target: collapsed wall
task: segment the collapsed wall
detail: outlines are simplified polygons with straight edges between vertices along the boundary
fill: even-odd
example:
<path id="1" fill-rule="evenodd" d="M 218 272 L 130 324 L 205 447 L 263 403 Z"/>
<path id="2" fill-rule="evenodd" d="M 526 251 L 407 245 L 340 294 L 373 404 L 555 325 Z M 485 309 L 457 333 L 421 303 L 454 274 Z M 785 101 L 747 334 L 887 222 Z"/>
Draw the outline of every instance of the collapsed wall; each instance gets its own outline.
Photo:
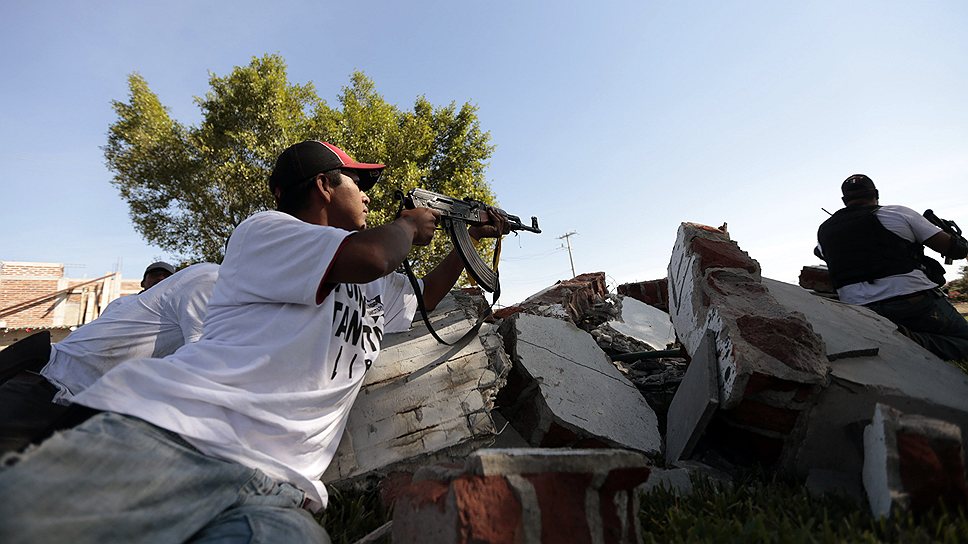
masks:
<path id="1" fill-rule="evenodd" d="M 366 475 L 415 466 L 437 459 L 457 458 L 489 444 L 498 432 L 491 414 L 498 390 L 504 386 L 510 365 L 494 325 L 485 324 L 477 336 L 456 353 L 449 353 L 451 348 L 436 341 L 419 319 L 407 333 L 385 335 L 379 362 L 370 368 L 350 415 L 335 457 L 322 478 L 324 482 L 355 479 Z M 444 339 L 455 341 L 475 324 L 483 297 L 477 294 L 455 290 L 442 301 L 430 316 L 432 325 Z"/>
<path id="2" fill-rule="evenodd" d="M 691 355 L 695 354 L 707 333 L 713 335 L 720 410 L 710 427 L 729 452 L 766 464 L 785 463 L 794 455 L 799 441 L 798 424 L 816 393 L 828 383 L 829 366 L 823 342 L 802 314 L 780 304 L 762 284 L 759 265 L 721 230 L 693 223 L 684 223 L 680 226 L 669 267 L 669 302 L 671 318 L 683 346 Z"/>

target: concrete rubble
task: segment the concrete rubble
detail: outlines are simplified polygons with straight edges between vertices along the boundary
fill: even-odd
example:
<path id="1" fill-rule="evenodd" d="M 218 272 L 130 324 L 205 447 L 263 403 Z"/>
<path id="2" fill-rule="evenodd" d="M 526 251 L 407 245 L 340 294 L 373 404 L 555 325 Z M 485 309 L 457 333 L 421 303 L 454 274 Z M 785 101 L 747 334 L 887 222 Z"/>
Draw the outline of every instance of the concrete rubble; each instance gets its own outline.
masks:
<path id="1" fill-rule="evenodd" d="M 633 338 L 648 345 L 652 350 L 663 350 L 675 343 L 676 337 L 669 314 L 666 312 L 630 297 L 621 298 L 621 313 L 619 318 L 605 323 L 610 329 L 624 336 Z"/>
<path id="2" fill-rule="evenodd" d="M 908 414 L 937 418 L 968 430 L 968 375 L 938 358 L 900 333 L 895 324 L 864 307 L 849 305 L 812 295 L 797 286 L 771 280 L 763 280 L 769 291 L 786 306 L 798 308 L 824 340 L 827 356 L 831 363 L 831 383 L 813 398 L 813 406 L 803 424 L 803 438 L 793 466 L 797 474 L 805 478 L 814 470 L 840 471 L 842 479 L 853 480 L 853 487 L 860 487 L 860 476 L 864 462 L 863 429 L 872 418 L 878 403 L 894 406 Z"/>
<path id="3" fill-rule="evenodd" d="M 714 335 L 719 389 L 719 411 L 710 425 L 725 450 L 741 461 L 772 465 L 786 465 L 795 455 L 803 431 L 797 424 L 805 415 L 811 398 L 828 383 L 829 366 L 822 341 L 802 314 L 779 303 L 762 284 L 759 265 L 723 232 L 715 228 L 684 222 L 680 227 L 669 267 L 669 295 L 672 320 L 684 348 L 693 355 L 708 333 Z"/>
<path id="4" fill-rule="evenodd" d="M 965 489 L 964 452 L 968 445 L 968 374 L 943 362 L 899 333 L 895 325 L 868 310 L 835 301 L 824 267 L 804 267 L 799 287 L 762 277 L 759 265 L 724 230 L 683 222 L 677 234 L 666 279 L 620 285 L 616 294 L 608 291 L 602 271 L 558 282 L 516 305 L 498 310 L 469 344 L 456 352 L 435 342 L 418 319 L 409 333 L 387 336 L 379 364 L 370 369 L 336 457 L 323 481 L 341 484 L 382 476 L 398 502 L 392 531 L 395 538 L 427 534 L 421 541 L 488 542 L 511 538 L 545 542 L 549 518 L 579 511 L 586 535 L 596 532 L 582 502 L 569 505 L 550 502 L 521 472 L 523 465 L 552 482 L 577 458 L 581 466 L 600 455 L 629 455 L 654 471 L 644 490 L 661 486 L 688 493 L 692 474 L 713 475 L 722 483 L 735 468 L 758 464 L 801 481 L 814 493 L 841 493 L 868 502 L 876 515 L 921 506 L 942 497 L 954 505 Z M 457 290 L 431 315 L 435 327 L 446 339 L 458 339 L 487 307 L 480 291 Z M 632 517 L 621 522 L 606 540 L 599 535 L 587 541 L 624 541 L 636 532 Z M 960 484 L 913 486 L 905 474 Z M 471 503 L 484 495 L 500 515 L 497 519 Z M 463 467 L 442 469 L 435 463 L 467 460 Z M 608 462 L 592 480 L 608 479 Z M 500 466 L 502 471 L 485 474 L 484 466 Z"/>
<path id="5" fill-rule="evenodd" d="M 506 319 L 499 332 L 504 339 L 506 352 L 514 364 L 506 387 L 498 396 L 502 413 L 531 445 L 546 447 L 580 447 L 592 445 L 629 448 L 657 457 L 662 447 L 655 414 L 633 384 L 619 372 L 589 334 L 567 321 L 521 313 Z"/>
<path id="6" fill-rule="evenodd" d="M 405 466 L 416 466 L 429 460 L 459 456 L 490 443 L 498 431 L 490 415 L 497 392 L 504 385 L 510 365 L 494 326 L 485 324 L 476 338 L 442 364 L 432 368 L 427 368 L 450 349 L 432 338 L 419 318 L 408 333 L 386 335 L 378 363 L 369 369 L 362 389 L 353 408 L 335 457 L 323 478 L 324 482 L 352 479 L 377 471 L 383 472 Z M 476 323 L 480 296 L 455 291 L 443 300 L 431 315 L 431 322 L 443 339 L 455 340 Z M 408 376 L 418 371 L 422 374 L 409 382 Z"/>
<path id="7" fill-rule="evenodd" d="M 666 443 L 665 460 L 670 465 L 689 457 L 713 416 L 719 405 L 718 362 L 716 354 L 716 337 L 714 333 L 708 332 L 696 350 L 669 409 L 666 431 Z"/>

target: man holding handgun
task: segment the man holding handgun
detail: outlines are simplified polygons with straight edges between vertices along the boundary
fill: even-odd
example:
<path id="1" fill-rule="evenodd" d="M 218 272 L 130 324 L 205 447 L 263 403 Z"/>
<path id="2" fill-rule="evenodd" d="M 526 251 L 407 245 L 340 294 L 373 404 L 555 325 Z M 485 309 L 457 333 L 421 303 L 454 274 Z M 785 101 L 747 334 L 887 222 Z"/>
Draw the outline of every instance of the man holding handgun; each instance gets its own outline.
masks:
<path id="1" fill-rule="evenodd" d="M 405 209 L 394 222 L 366 230 L 368 191 L 378 180 L 384 165 L 356 162 L 334 144 L 308 140 L 287 148 L 278 158 L 269 182 L 278 210 L 257 213 L 240 224 L 232 234 L 208 308 L 202 338 L 153 365 L 151 359 L 129 361 L 116 367 L 74 399 L 77 404 L 106 411 L 22 454 L 5 459 L 0 474 L 0 542 L 150 542 L 217 541 L 329 542 L 327 535 L 310 514 L 326 507 L 327 493 L 319 479 L 333 457 L 365 373 L 377 359 L 384 334 L 408 329 L 416 309 L 415 294 L 406 278 L 394 272 L 413 246 L 431 242 L 440 213 L 426 208 Z M 433 309 L 457 280 L 464 266 L 454 251 L 423 279 L 425 307 Z M 491 222 L 468 229 L 472 238 L 497 237 L 507 232 L 507 222 L 491 212 Z"/>
<path id="2" fill-rule="evenodd" d="M 818 230 L 819 247 L 841 301 L 866 306 L 897 324 L 901 332 L 945 360 L 968 360 L 968 323 L 950 303 L 939 287 L 944 284 L 943 270 L 937 262 L 924 256 L 924 245 L 950 259 L 962 259 L 968 255 L 968 242 L 958 234 L 945 232 L 912 209 L 902 206 L 879 206 L 879 192 L 867 175 L 856 174 L 849 177 L 842 184 L 844 208 L 833 214 Z"/>

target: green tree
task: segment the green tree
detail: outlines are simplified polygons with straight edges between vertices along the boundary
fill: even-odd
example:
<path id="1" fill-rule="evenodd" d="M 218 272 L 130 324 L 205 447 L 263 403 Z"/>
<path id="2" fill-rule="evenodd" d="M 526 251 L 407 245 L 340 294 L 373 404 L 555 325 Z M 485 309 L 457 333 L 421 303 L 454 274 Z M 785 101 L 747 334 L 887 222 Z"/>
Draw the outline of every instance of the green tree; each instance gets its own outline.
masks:
<path id="1" fill-rule="evenodd" d="M 957 302 L 968 302 L 968 266 L 963 266 L 961 269 L 961 277 L 950 282 L 946 286 L 951 299 Z"/>
<path id="2" fill-rule="evenodd" d="M 228 76 L 211 75 L 207 95 L 194 98 L 203 115 L 199 126 L 186 126 L 174 120 L 140 74 L 129 75 L 129 100 L 112 104 L 119 118 L 110 127 L 104 151 L 107 165 L 114 175 L 112 182 L 128 204 L 135 227 L 147 241 L 180 256 L 186 261 L 221 261 L 226 240 L 236 225 L 255 212 L 274 207 L 266 182 L 276 157 L 287 145 L 307 139 L 321 139 L 338 145 L 359 161 L 387 163 L 383 180 L 368 193 L 371 199 L 368 223 L 377 226 L 393 219 L 396 211 L 395 190 L 407 191 L 417 186 L 457 197 L 469 196 L 493 204 L 494 196 L 485 178 L 485 166 L 493 150 L 489 133 L 481 130 L 476 108 L 472 104 L 435 106 L 422 96 L 416 98 L 412 110 L 403 110 L 383 99 L 367 75 L 355 71 L 339 96 L 339 108 L 333 108 L 319 98 L 312 83 L 301 85 L 289 83 L 284 58 L 268 54 L 232 71 Z M 446 236 L 436 236 L 432 246 L 418 249 L 410 256 L 418 273 L 423 273 L 451 249 Z M 491 251 L 484 249 L 486 261 Z"/>

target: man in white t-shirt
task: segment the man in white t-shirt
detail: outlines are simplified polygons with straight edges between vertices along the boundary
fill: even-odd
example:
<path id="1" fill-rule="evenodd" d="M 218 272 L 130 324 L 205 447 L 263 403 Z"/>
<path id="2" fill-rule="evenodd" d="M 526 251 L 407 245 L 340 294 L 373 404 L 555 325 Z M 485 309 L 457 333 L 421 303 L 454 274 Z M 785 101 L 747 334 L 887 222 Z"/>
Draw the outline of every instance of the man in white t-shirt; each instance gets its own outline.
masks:
<path id="1" fill-rule="evenodd" d="M 846 206 L 823 223 L 818 230 L 819 247 L 841 301 L 866 306 L 896 323 L 902 332 L 946 361 L 968 359 L 968 323 L 958 313 L 939 289 L 944 282 L 941 265 L 924 256 L 923 247 L 928 247 L 952 259 L 963 259 L 968 253 L 968 244 L 963 237 L 949 235 L 910 208 L 899 206 L 879 206 L 879 194 L 870 177 L 858 174 L 848 177 L 842 184 L 843 200 Z"/>
<path id="2" fill-rule="evenodd" d="M 151 264 L 145 269 L 142 280 L 140 284 L 142 288 L 142 292 L 149 289 L 153 286 L 167 278 L 175 274 L 175 268 L 170 264 L 164 261 L 160 261 Z"/>
<path id="3" fill-rule="evenodd" d="M 197 341 L 201 336 L 206 307 L 218 274 L 219 266 L 210 262 L 190 266 L 162 281 L 152 282 L 139 294 L 119 298 L 109 304 L 98 318 L 74 331 L 63 340 L 51 346 L 48 362 L 38 373 L 24 370 L 0 387 L 0 453 L 18 450 L 44 439 L 54 431 L 74 426 L 91 415 L 91 410 L 72 405 L 72 398 L 120 363 L 130 359 L 167 356 L 184 344 Z"/>
<path id="4" fill-rule="evenodd" d="M 21 535 L 23 540 L 47 541 L 112 538 L 170 542 L 237 537 L 240 541 L 327 542 L 328 536 L 307 510 L 317 511 L 326 505 L 326 491 L 319 479 L 331 461 L 367 369 L 376 362 L 384 334 L 409 328 L 417 304 L 408 279 L 394 272 L 414 245 L 427 245 L 432 238 L 440 214 L 425 208 L 405 210 L 392 223 L 366 230 L 367 190 L 377 182 L 384 165 L 356 162 L 334 144 L 308 140 L 287 148 L 278 158 L 269 183 L 279 210 L 258 213 L 241 223 L 232 234 L 206 316 L 203 337 L 162 360 L 129 361 L 115 368 L 75 398 L 77 403 L 105 411 L 71 431 L 56 435 L 0 474 L 0 540 Z M 432 309 L 454 285 L 464 266 L 454 251 L 422 280 L 425 305 Z M 473 238 L 506 234 L 507 224 L 492 213 L 491 224 L 469 229 Z M 45 474 L 42 488 L 22 489 L 40 473 Z M 57 463 L 64 455 L 72 458 L 69 471 Z M 85 501 L 56 498 L 65 495 Z"/>
<path id="5" fill-rule="evenodd" d="M 47 363 L 50 355 L 50 331 L 43 331 L 27 337 L 3 350 L 0 350 L 0 384 L 25 371 L 38 372 L 43 365 Z M 150 264 L 145 270 L 140 284 L 143 292 L 174 274 L 174 267 L 166 262 L 161 261 Z M 102 314 L 117 305 L 127 301 L 129 297 L 120 297 L 111 302 L 102 312 Z"/>

